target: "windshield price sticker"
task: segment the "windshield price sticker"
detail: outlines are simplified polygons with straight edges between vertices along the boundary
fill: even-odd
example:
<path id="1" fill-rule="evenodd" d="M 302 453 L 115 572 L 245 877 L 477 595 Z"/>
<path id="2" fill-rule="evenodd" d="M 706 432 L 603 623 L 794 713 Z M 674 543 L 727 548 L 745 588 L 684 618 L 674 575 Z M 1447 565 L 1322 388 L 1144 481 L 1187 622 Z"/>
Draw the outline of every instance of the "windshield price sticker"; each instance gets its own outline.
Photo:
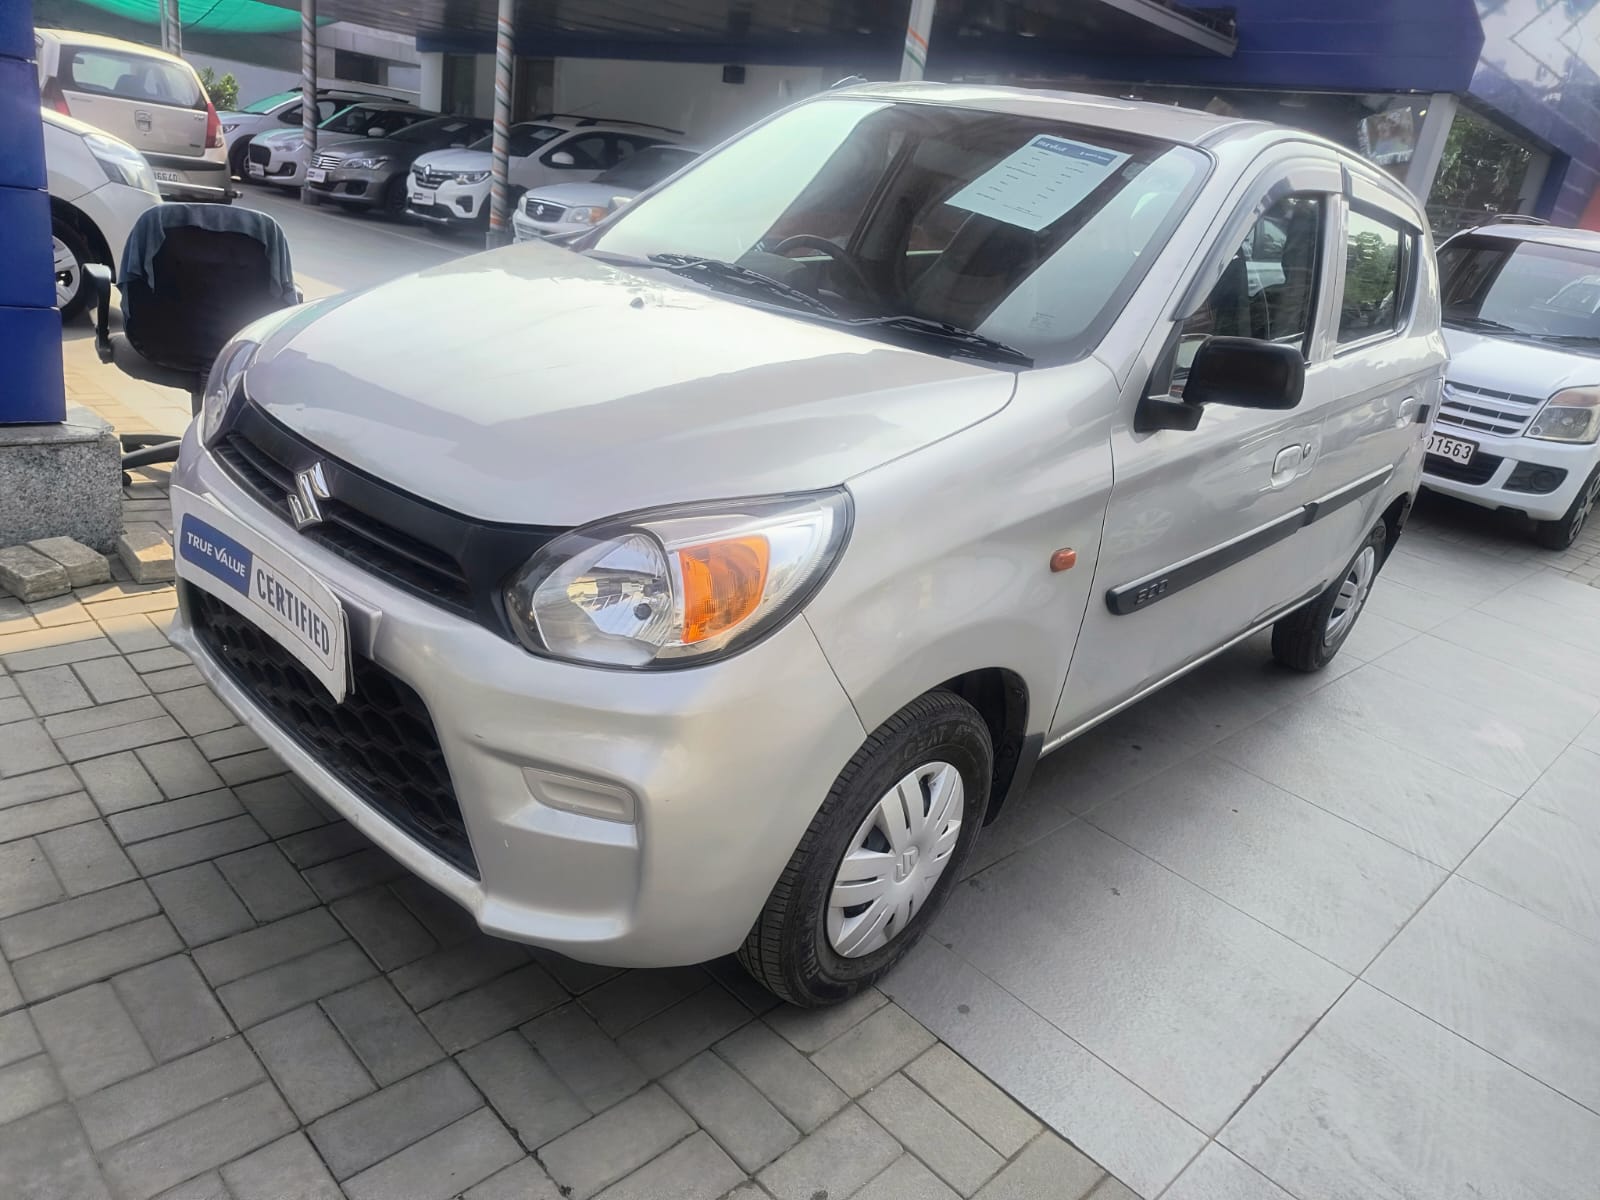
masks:
<path id="1" fill-rule="evenodd" d="M 1128 161 L 1131 155 L 1052 135 L 1039 135 L 949 198 L 947 204 L 1034 232 L 1047 227 L 1073 209 Z"/>

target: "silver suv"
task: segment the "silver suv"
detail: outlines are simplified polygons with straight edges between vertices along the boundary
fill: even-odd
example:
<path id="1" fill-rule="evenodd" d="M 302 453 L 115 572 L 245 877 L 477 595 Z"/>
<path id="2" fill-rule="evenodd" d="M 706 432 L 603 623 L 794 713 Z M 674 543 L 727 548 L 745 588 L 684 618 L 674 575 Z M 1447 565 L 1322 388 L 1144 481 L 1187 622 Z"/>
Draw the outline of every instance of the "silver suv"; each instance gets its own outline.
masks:
<path id="1" fill-rule="evenodd" d="M 1249 634 L 1271 627 L 1274 656 L 1294 670 L 1320 669 L 1344 644 L 1412 503 L 1445 361 L 1433 256 L 1421 212 L 1387 174 L 1308 134 L 1169 108 L 1001 88 L 899 85 L 839 90 L 796 105 L 736 137 L 568 248 L 528 243 L 290 311 L 247 328 L 219 357 L 174 477 L 182 643 L 220 694 L 306 782 L 401 862 L 469 909 L 485 930 L 596 962 L 661 967 L 737 953 L 762 984 L 800 1005 L 836 1002 L 879 978 L 928 926 L 984 825 L 1025 785 L 1036 759 Z"/>

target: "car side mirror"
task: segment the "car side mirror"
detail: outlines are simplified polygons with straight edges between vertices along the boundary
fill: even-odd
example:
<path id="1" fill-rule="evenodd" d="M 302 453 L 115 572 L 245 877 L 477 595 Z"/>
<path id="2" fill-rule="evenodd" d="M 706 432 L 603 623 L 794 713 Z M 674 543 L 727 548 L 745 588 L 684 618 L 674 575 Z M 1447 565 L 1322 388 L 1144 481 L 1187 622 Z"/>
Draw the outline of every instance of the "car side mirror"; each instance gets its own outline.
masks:
<path id="1" fill-rule="evenodd" d="M 382 138 L 387 136 L 386 132 L 382 127 L 372 126 L 367 131 L 367 136 L 371 138 Z"/>
<path id="2" fill-rule="evenodd" d="M 563 151 L 555 151 L 550 157 L 551 165 L 565 167 L 571 167 L 576 166 L 576 160 L 571 153 Z"/>
<path id="3" fill-rule="evenodd" d="M 1304 396 L 1305 362 L 1299 346 L 1238 337 L 1211 337 L 1201 345 L 1183 382 L 1181 398 L 1145 396 L 1135 415 L 1135 431 L 1146 432 L 1162 429 L 1193 430 L 1198 425 L 1204 405 L 1213 404 L 1278 411 L 1295 409 Z"/>

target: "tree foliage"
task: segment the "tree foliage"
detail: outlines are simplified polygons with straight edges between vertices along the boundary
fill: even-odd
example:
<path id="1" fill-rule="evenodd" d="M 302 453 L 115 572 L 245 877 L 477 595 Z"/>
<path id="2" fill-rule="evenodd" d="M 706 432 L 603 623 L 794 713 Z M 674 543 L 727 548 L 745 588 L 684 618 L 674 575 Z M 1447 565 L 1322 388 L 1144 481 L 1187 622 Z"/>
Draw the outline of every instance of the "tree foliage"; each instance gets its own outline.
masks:
<path id="1" fill-rule="evenodd" d="M 216 77 L 212 68 L 208 66 L 200 69 L 198 73 L 202 84 L 214 107 L 220 111 L 238 109 L 238 82 L 231 72 L 223 74 L 220 79 Z"/>

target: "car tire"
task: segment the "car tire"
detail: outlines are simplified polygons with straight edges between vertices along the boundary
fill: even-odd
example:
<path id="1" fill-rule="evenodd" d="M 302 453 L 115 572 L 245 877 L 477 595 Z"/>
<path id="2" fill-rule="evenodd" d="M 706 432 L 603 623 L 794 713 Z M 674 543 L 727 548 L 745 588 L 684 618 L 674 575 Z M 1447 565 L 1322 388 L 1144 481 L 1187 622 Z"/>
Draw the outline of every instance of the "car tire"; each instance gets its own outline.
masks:
<path id="1" fill-rule="evenodd" d="M 248 139 L 238 139 L 228 152 L 228 167 L 230 176 L 238 178 L 242 182 L 246 181 L 247 167 Z"/>
<path id="2" fill-rule="evenodd" d="M 916 943 L 958 879 L 987 809 L 994 754 L 988 727 L 972 705 L 948 691 L 936 690 L 914 700 L 875 730 L 843 769 L 800 841 L 737 956 L 755 980 L 781 999 L 802 1007 L 819 1007 L 844 1001 L 877 981 Z M 838 885 L 854 883 L 878 898 L 843 906 L 833 904 Z"/>
<path id="3" fill-rule="evenodd" d="M 96 261 L 81 233 L 70 224 L 57 217 L 52 220 L 53 250 L 57 303 L 63 323 L 70 321 L 80 314 L 89 303 L 93 292 L 85 268 Z"/>
<path id="4" fill-rule="evenodd" d="M 1331 662 L 1348 638 L 1364 608 L 1384 559 L 1388 527 L 1380 520 L 1373 527 L 1348 565 L 1317 598 L 1276 622 L 1272 632 L 1272 654 L 1280 664 L 1301 672 L 1317 672 Z"/>
<path id="5" fill-rule="evenodd" d="M 1574 543 L 1584 528 L 1600 496 L 1600 466 L 1588 478 L 1564 516 L 1558 520 L 1537 522 L 1534 531 L 1535 539 L 1541 547 L 1555 551 L 1564 551 Z"/>
<path id="6" fill-rule="evenodd" d="M 408 175 L 403 173 L 389 182 L 383 193 L 382 211 L 390 220 L 399 220 L 404 217 L 409 198 Z"/>

